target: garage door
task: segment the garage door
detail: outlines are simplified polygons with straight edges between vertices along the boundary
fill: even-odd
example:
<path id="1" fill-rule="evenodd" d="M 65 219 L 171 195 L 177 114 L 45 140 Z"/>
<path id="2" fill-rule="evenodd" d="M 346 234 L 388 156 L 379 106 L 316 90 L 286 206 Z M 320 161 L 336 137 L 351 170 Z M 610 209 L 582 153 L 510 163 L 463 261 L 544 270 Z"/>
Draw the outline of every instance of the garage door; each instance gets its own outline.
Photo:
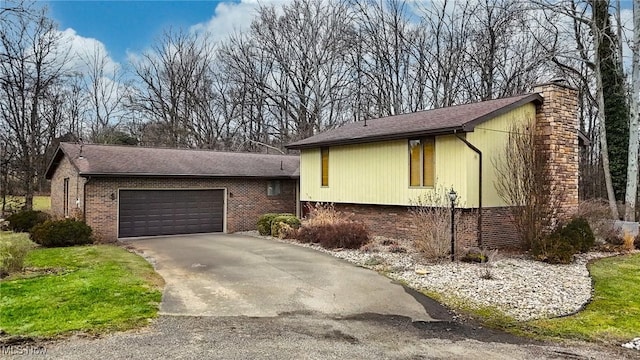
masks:
<path id="1" fill-rule="evenodd" d="M 121 238 L 130 237 L 198 233 L 223 232 L 224 204 L 224 190 L 121 190 L 119 194 L 119 230 L 117 235 Z"/>

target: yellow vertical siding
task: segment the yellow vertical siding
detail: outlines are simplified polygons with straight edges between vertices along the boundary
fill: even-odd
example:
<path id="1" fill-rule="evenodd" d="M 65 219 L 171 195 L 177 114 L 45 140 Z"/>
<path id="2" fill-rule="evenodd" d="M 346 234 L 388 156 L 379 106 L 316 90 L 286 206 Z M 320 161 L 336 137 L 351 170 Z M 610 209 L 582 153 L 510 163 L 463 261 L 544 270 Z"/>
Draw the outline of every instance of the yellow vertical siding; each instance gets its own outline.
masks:
<path id="1" fill-rule="evenodd" d="M 329 187 L 321 187 L 321 158 L 320 149 L 301 150 L 301 165 L 300 200 L 307 201 L 393 205 L 410 205 L 412 201 L 425 192 L 433 191 L 433 188 L 409 186 L 409 152 L 408 139 L 364 144 L 357 144 L 331 147 L 329 158 Z M 454 135 L 436 136 L 435 143 L 435 171 L 436 187 L 448 190 L 453 187 L 458 194 L 460 207 L 472 208 L 478 206 L 478 155 Z M 479 125 L 474 132 L 461 135 L 483 152 L 483 207 L 507 206 L 498 195 L 494 185 L 496 174 L 493 162 L 502 155 L 512 123 L 535 119 L 535 105 L 527 104 Z"/>
<path id="2" fill-rule="evenodd" d="M 319 149 L 302 150 L 301 155 L 301 187 L 300 196 L 302 201 L 313 201 L 394 205 L 408 205 L 421 194 L 433 190 L 432 188 L 409 186 L 409 160 L 408 139 L 367 144 L 360 144 L 331 147 L 329 159 L 329 187 L 321 187 L 321 158 Z M 435 150 L 436 155 L 435 168 L 436 185 L 448 188 L 452 187 L 462 195 L 466 193 L 466 180 L 464 154 L 464 144 L 452 136 L 436 137 Z"/>
<path id="3" fill-rule="evenodd" d="M 508 137 L 508 133 L 513 124 L 522 124 L 531 121 L 535 121 L 535 117 L 536 109 L 534 104 L 529 103 L 477 126 L 473 132 L 467 134 L 467 140 L 481 150 L 483 154 L 483 207 L 495 207 L 509 205 L 504 202 L 497 193 L 495 186 L 496 174 L 494 164 L 504 153 Z M 477 155 L 469 149 L 468 152 L 468 187 L 471 192 L 477 194 L 478 162 Z M 477 204 L 477 195 L 471 202 Z"/>

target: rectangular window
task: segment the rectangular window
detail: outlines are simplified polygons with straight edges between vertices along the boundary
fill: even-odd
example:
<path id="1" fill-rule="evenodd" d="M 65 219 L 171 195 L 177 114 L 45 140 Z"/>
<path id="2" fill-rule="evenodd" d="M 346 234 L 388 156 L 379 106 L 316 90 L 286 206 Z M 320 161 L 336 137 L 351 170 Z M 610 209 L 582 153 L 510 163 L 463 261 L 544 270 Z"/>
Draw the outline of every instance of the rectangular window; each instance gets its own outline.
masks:
<path id="1" fill-rule="evenodd" d="M 410 164 L 410 186 L 421 186 L 421 170 L 420 166 L 421 162 L 421 153 L 420 140 L 409 140 Z"/>
<path id="2" fill-rule="evenodd" d="M 423 144 L 423 186 L 432 187 L 434 186 L 435 178 L 435 143 L 434 138 L 426 138 L 422 140 Z"/>
<path id="3" fill-rule="evenodd" d="M 267 195 L 270 196 L 277 196 L 281 194 L 281 182 L 278 180 L 270 180 L 272 181 L 268 181 L 267 188 Z"/>
<path id="4" fill-rule="evenodd" d="M 420 139 L 413 139 L 409 140 L 409 157 L 410 179 L 410 186 L 416 186 L 433 187 L 435 182 L 435 141 L 433 137 Z"/>
<path id="5" fill-rule="evenodd" d="M 64 178 L 63 183 L 63 213 L 65 217 L 70 215 L 69 214 L 69 178 Z"/>
<path id="6" fill-rule="evenodd" d="M 321 151 L 321 164 L 322 162 L 321 171 L 321 186 L 329 186 L 328 176 L 329 158 L 329 148 L 322 148 Z"/>

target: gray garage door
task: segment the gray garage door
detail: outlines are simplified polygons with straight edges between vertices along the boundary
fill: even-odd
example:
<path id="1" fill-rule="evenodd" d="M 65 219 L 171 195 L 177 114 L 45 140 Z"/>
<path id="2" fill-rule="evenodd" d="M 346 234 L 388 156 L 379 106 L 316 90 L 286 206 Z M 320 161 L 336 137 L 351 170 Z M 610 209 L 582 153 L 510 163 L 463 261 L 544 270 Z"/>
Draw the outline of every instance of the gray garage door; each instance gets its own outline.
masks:
<path id="1" fill-rule="evenodd" d="M 224 190 L 121 190 L 119 194 L 119 238 L 129 237 L 196 233 L 223 232 L 224 202 Z"/>

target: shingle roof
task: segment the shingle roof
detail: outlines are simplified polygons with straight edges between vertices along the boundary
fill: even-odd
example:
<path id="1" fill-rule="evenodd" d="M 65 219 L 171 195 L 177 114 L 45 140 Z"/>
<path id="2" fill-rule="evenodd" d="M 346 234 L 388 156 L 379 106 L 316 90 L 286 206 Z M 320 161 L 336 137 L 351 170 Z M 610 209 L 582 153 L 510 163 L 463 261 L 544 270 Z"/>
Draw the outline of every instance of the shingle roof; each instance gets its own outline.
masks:
<path id="1" fill-rule="evenodd" d="M 489 120 L 530 102 L 541 103 L 543 98 L 536 93 L 512 97 L 423 111 L 367 120 L 366 124 L 362 121 L 351 123 L 345 125 L 287 145 L 288 149 L 298 149 L 315 147 L 369 142 L 399 139 L 410 137 L 473 131 L 475 126 L 485 121 Z"/>
<path id="2" fill-rule="evenodd" d="M 299 156 L 227 152 L 216 151 L 160 148 L 87 144 L 81 145 L 73 143 L 61 143 L 47 171 L 46 178 L 51 178 L 63 155 L 67 156 L 81 175 L 102 176 L 162 176 L 185 177 L 248 177 L 271 178 L 299 178 Z"/>

